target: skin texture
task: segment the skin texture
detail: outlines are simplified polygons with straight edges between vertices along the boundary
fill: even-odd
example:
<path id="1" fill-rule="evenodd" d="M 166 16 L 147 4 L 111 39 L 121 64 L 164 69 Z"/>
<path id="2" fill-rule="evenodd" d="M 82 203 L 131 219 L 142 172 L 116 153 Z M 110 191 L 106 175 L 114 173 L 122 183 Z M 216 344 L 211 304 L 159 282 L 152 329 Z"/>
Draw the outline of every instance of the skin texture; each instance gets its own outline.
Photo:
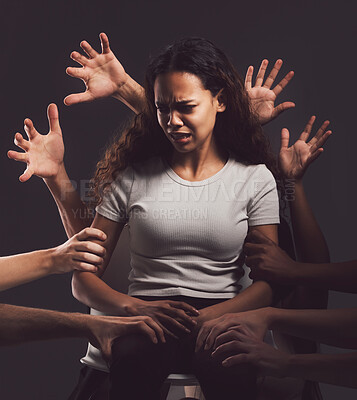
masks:
<path id="1" fill-rule="evenodd" d="M 98 266 L 102 264 L 105 252 L 105 248 L 99 244 L 101 241 L 105 240 L 106 236 L 103 232 L 97 229 L 90 228 L 86 228 L 62 244 L 54 248 L 36 251 L 29 253 L 9 256 L 0 258 L 0 291 L 44 277 L 51 274 L 57 274 L 71 272 L 75 270 L 94 272 L 98 271 Z M 94 243 L 93 240 L 98 240 L 99 243 Z"/>

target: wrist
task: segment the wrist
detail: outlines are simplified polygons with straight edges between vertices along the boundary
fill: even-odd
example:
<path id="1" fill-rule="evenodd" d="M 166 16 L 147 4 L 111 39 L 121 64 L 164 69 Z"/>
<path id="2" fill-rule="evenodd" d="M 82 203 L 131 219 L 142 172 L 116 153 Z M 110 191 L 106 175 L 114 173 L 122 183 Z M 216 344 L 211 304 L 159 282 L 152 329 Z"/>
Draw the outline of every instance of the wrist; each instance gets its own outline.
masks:
<path id="1" fill-rule="evenodd" d="M 142 306 L 145 302 L 144 300 L 136 299 L 138 298 L 128 296 L 128 300 L 127 300 L 126 304 L 123 305 L 124 313 L 127 316 L 138 316 L 143 314 L 140 314 L 140 306 Z"/>
<path id="2" fill-rule="evenodd" d="M 42 269 L 45 271 L 46 275 L 55 274 L 59 273 L 56 268 L 57 263 L 56 262 L 57 257 L 56 256 L 56 248 L 51 248 L 49 249 L 41 250 L 39 251 L 41 255 L 41 260 L 40 264 Z"/>
<path id="3" fill-rule="evenodd" d="M 55 185 L 60 186 L 61 182 L 62 181 L 67 178 L 68 180 L 68 176 L 66 172 L 65 166 L 63 161 L 61 161 L 58 168 L 57 173 L 52 176 L 47 177 L 43 178 L 44 182 L 49 186 Z"/>
<path id="4" fill-rule="evenodd" d="M 112 97 L 122 102 L 126 105 L 137 114 L 141 113 L 143 111 L 145 102 L 145 92 L 142 86 L 137 83 L 130 75 L 126 74 L 126 78 L 124 83 L 118 84 L 117 89 L 113 94 Z"/>

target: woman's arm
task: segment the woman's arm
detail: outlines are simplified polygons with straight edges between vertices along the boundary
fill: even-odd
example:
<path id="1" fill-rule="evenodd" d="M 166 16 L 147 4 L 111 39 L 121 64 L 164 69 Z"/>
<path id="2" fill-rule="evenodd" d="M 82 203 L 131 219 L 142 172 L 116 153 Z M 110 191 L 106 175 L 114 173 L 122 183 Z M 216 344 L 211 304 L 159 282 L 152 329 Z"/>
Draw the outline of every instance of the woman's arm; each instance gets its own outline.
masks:
<path id="1" fill-rule="evenodd" d="M 219 317 L 220 317 L 227 313 L 234 313 L 265 307 L 271 305 L 273 297 L 273 291 L 270 285 L 262 279 L 254 282 L 246 289 L 231 299 L 207 308 L 200 310 L 200 315 L 197 319 L 197 327 L 199 330 L 196 342 L 196 348 L 197 350 L 204 345 L 206 339 L 214 325 L 219 323 Z M 259 231 L 270 237 L 272 241 L 278 242 L 277 225 L 262 225 L 258 226 L 250 227 L 250 231 Z M 210 322 L 215 319 L 215 324 Z"/>

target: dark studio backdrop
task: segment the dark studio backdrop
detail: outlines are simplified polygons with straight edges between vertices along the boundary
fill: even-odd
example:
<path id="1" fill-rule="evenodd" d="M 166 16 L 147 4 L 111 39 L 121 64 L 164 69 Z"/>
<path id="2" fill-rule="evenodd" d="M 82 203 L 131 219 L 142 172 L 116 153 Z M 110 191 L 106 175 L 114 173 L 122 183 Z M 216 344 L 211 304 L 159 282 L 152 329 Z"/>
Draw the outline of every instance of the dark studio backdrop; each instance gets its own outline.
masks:
<path id="1" fill-rule="evenodd" d="M 1 136 L 0 158 L 1 166 L 1 256 L 55 246 L 67 240 L 56 207 L 44 183 L 36 176 L 26 183 L 19 183 L 18 178 L 26 166 L 7 159 L 6 150 L 14 149 L 13 136 L 18 131 L 23 133 L 23 119 L 30 116 L 39 132 L 48 133 L 46 107 L 52 101 L 58 105 L 66 149 L 65 161 L 70 177 L 78 183 L 91 177 L 95 164 L 109 139 L 120 124 L 133 114 L 114 99 L 69 107 L 62 104 L 65 95 L 83 90 L 84 84 L 65 74 L 65 67 L 77 65 L 68 57 L 72 50 L 79 50 L 79 42 L 85 38 L 99 51 L 98 33 L 107 32 L 113 50 L 128 72 L 141 83 L 149 55 L 154 54 L 164 45 L 179 37 L 192 35 L 206 37 L 227 53 L 243 77 L 248 66 L 252 63 L 257 70 L 263 58 L 268 58 L 271 65 L 278 57 L 284 60 L 281 77 L 292 68 L 296 75 L 279 99 L 296 101 L 296 108 L 286 112 L 265 128 L 275 149 L 278 149 L 281 127 L 289 127 L 293 141 L 298 137 L 310 115 L 317 114 L 317 125 L 330 118 L 333 134 L 325 148 L 325 152 L 309 170 L 305 179 L 306 190 L 316 216 L 325 234 L 333 262 L 356 258 L 356 224 L 355 151 L 357 144 L 355 123 L 356 7 L 353 2 L 341 1 L 221 1 L 183 0 L 179 2 L 138 0 L 109 2 L 79 1 L 59 1 L 43 2 L 12 0 L 1 0 L 1 23 Z M 63 400 L 69 394 L 77 381 L 80 365 L 78 360 L 85 352 L 87 342 L 77 339 L 27 344 L 0 350 L 0 399 Z M 71 296 L 70 275 L 49 277 L 0 294 L 0 302 L 67 311 L 87 311 Z M 355 399 L 356 391 L 322 384 L 325 399 Z M 357 306 L 357 296 L 330 293 L 330 307 Z M 323 347 L 325 353 L 332 348 Z"/>

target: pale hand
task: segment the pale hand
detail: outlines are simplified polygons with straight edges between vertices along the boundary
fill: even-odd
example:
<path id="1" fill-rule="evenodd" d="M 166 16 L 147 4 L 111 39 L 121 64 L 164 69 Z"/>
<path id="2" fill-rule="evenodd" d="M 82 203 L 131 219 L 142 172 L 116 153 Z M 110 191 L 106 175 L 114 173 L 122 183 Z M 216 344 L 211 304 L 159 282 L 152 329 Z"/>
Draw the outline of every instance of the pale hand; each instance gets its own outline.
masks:
<path id="1" fill-rule="evenodd" d="M 315 160 L 316 160 L 323 151 L 322 147 L 333 131 L 325 131 L 330 121 L 325 121 L 321 126 L 314 137 L 308 142 L 307 141 L 312 129 L 315 120 L 315 116 L 312 116 L 308 122 L 304 130 L 297 141 L 293 145 L 289 147 L 289 132 L 285 127 L 281 133 L 281 147 L 279 155 L 279 166 L 284 178 L 298 180 L 302 178 L 308 166 Z"/>
<path id="2" fill-rule="evenodd" d="M 278 95 L 279 95 L 294 76 L 294 72 L 290 71 L 272 90 L 271 88 L 282 65 L 282 60 L 278 59 L 268 77 L 263 85 L 265 72 L 268 65 L 268 60 L 264 59 L 262 62 L 256 78 L 255 86 L 252 86 L 253 70 L 254 70 L 253 66 L 249 66 L 246 74 L 245 83 L 245 87 L 249 96 L 253 111 L 257 116 L 260 124 L 264 125 L 277 117 L 282 112 L 295 106 L 294 102 L 285 102 L 275 106 L 275 102 Z"/>
<path id="3" fill-rule="evenodd" d="M 49 104 L 47 111 L 50 129 L 48 135 L 42 135 L 36 130 L 32 121 L 27 118 L 24 122 L 24 128 L 29 140 L 25 140 L 19 132 L 15 134 L 14 142 L 17 146 L 25 151 L 25 153 L 18 152 L 10 150 L 7 154 L 9 158 L 26 163 L 27 167 L 23 174 L 19 178 L 20 182 L 24 182 L 31 178 L 32 175 L 36 175 L 42 178 L 51 178 L 56 176 L 63 162 L 64 152 L 64 147 L 61 128 L 59 122 L 57 105 L 53 104 Z"/>
<path id="4" fill-rule="evenodd" d="M 84 102 L 89 102 L 94 100 L 111 96 L 116 93 L 121 86 L 124 85 L 128 77 L 123 67 L 114 54 L 110 49 L 108 37 L 105 33 L 101 33 L 100 37 L 102 53 L 98 53 L 92 48 L 88 42 L 84 41 L 80 43 L 81 48 L 88 54 L 88 58 L 75 51 L 71 53 L 71 58 L 82 66 L 78 68 L 70 67 L 66 68 L 66 73 L 71 76 L 80 79 L 85 83 L 86 91 L 82 93 L 71 94 L 64 99 L 64 104 L 69 105 Z"/>

